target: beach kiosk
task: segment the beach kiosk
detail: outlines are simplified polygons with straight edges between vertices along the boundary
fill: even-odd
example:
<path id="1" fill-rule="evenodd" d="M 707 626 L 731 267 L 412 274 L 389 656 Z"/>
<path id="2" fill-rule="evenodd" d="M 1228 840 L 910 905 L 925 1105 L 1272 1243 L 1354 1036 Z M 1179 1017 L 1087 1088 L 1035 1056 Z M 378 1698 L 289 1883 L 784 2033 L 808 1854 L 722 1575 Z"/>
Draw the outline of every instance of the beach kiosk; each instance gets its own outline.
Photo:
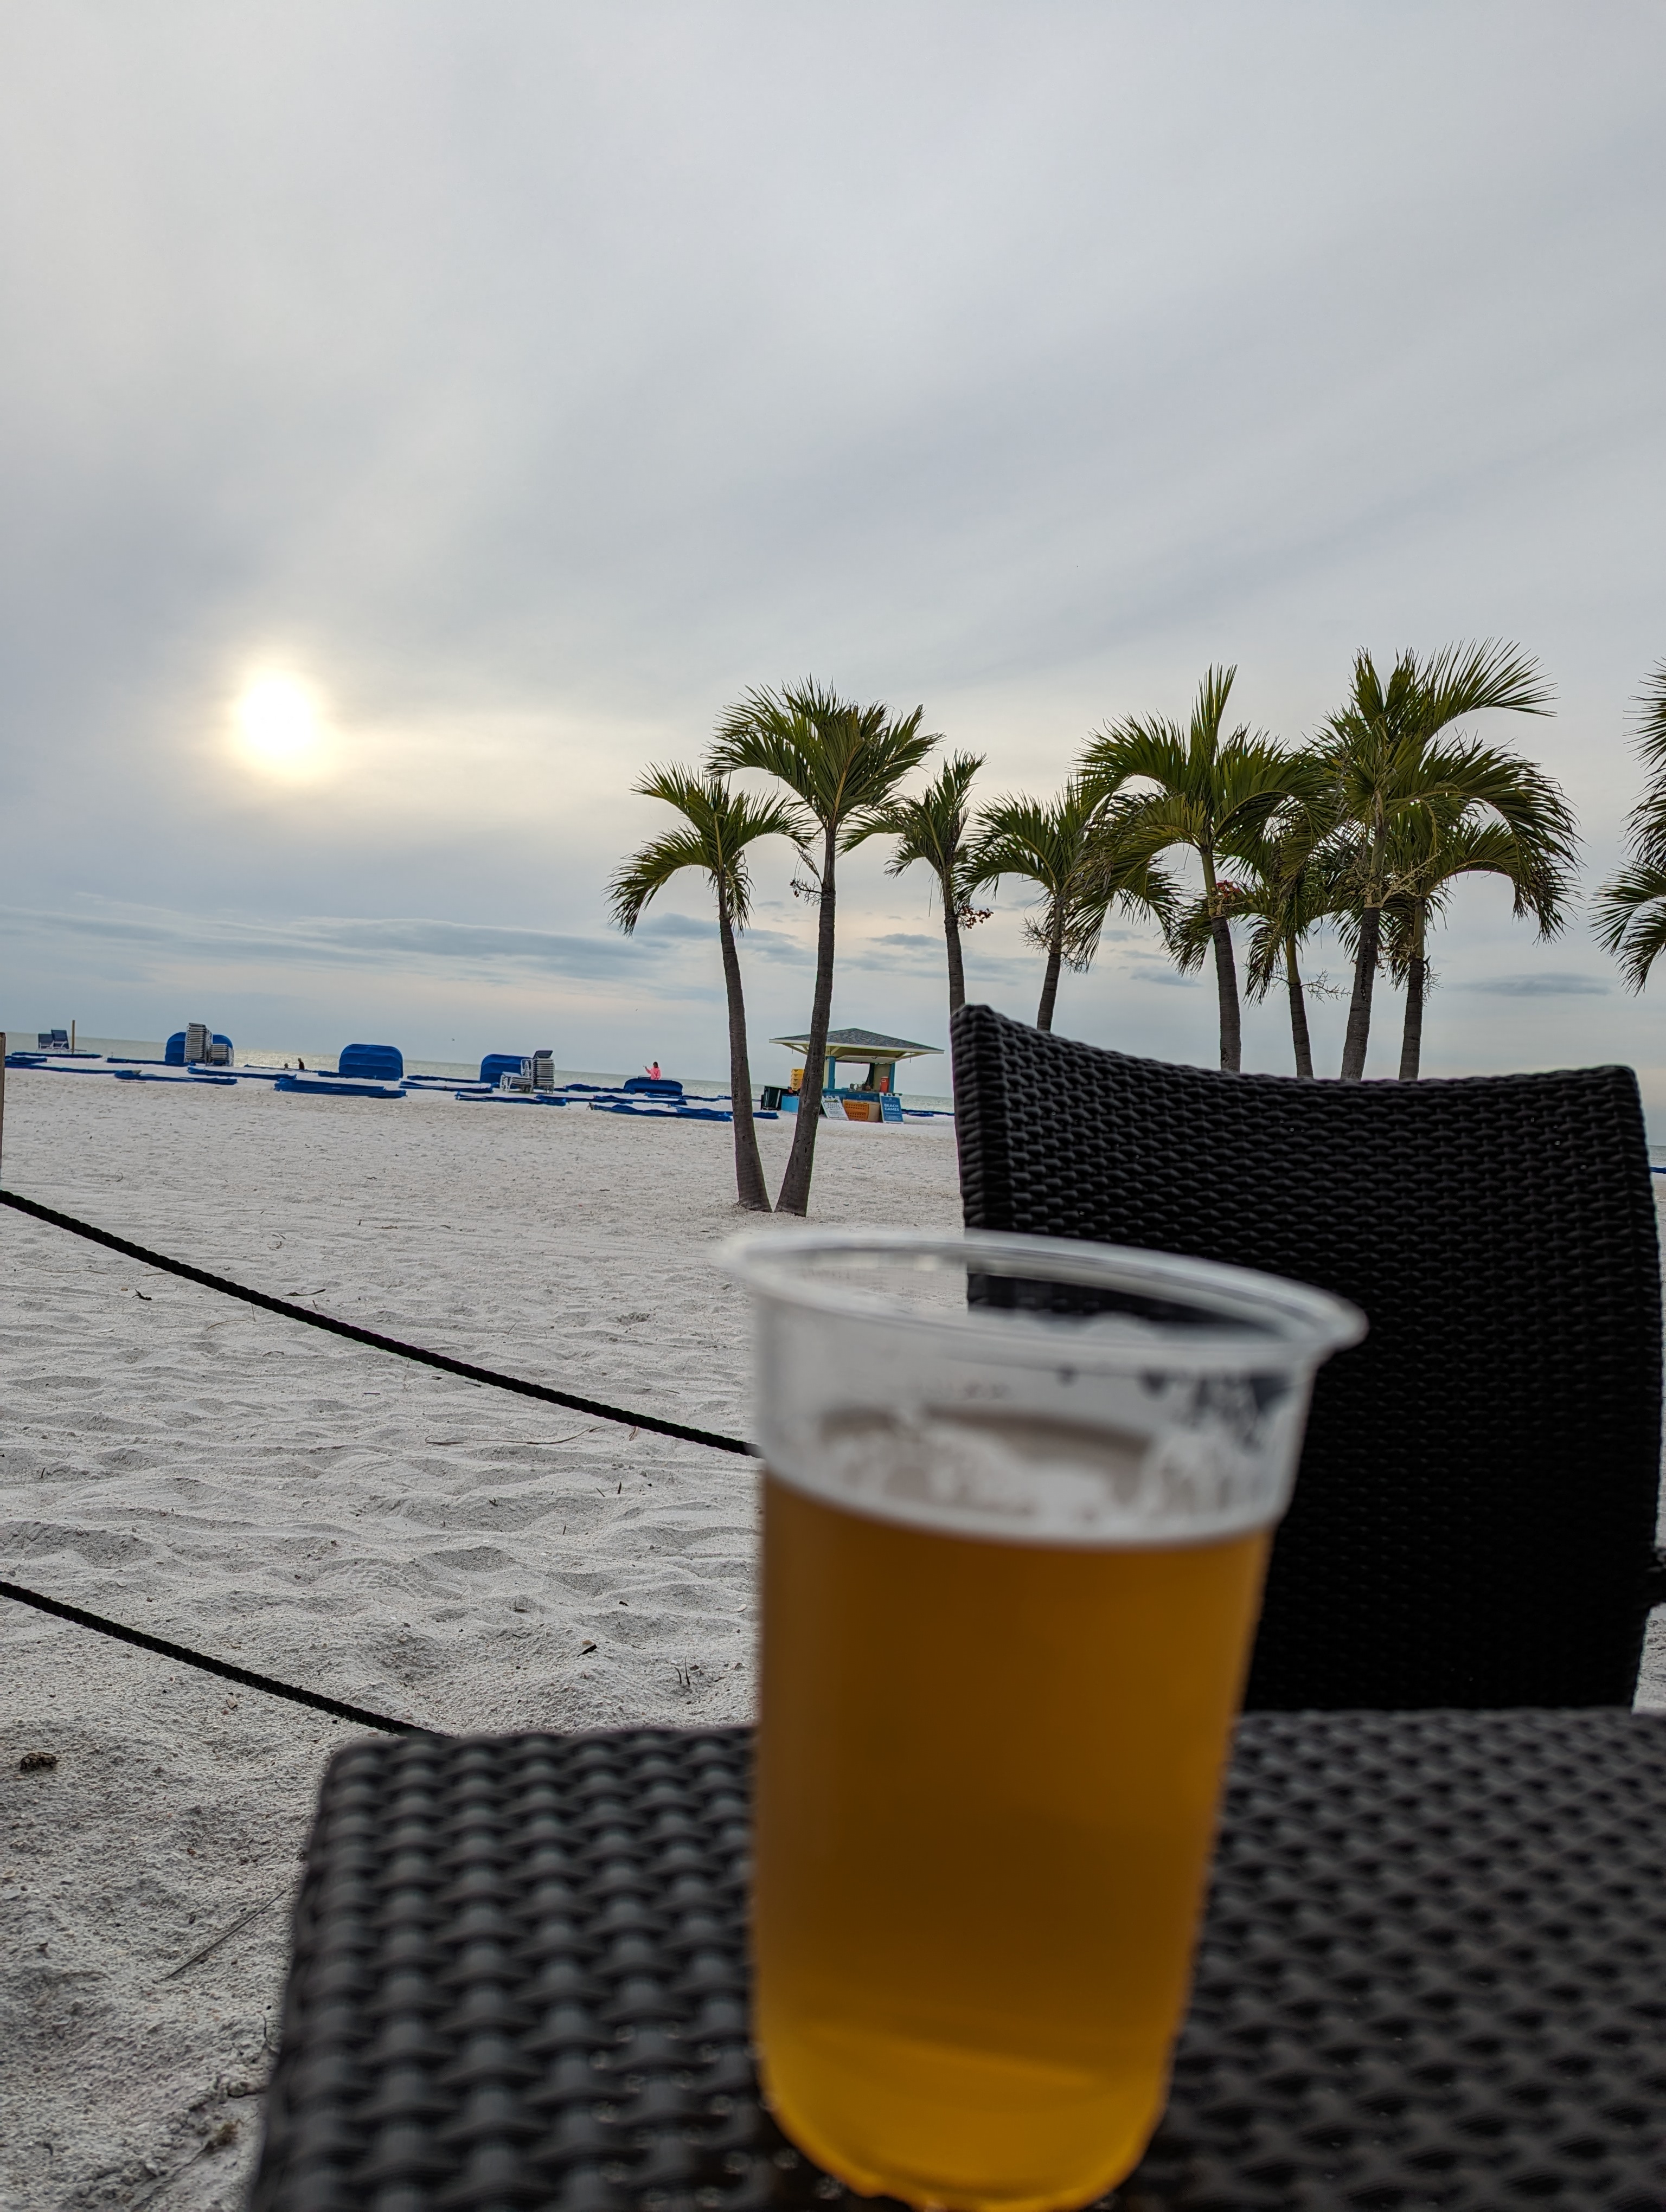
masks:
<path id="1" fill-rule="evenodd" d="M 858 1121 L 902 1121 L 903 1111 L 895 1087 L 897 1063 L 910 1058 L 940 1054 L 938 1048 L 854 1027 L 829 1030 L 822 1085 L 824 1111 Z M 796 1069 L 793 1088 L 772 1096 L 766 1091 L 764 1105 L 777 1104 L 781 1111 L 797 1111 L 807 1071 Z M 861 1066 L 866 1073 L 860 1082 L 841 1087 L 836 1073 L 841 1063 Z M 808 1053 L 807 1036 L 775 1037 L 771 1042 L 801 1054 Z"/>

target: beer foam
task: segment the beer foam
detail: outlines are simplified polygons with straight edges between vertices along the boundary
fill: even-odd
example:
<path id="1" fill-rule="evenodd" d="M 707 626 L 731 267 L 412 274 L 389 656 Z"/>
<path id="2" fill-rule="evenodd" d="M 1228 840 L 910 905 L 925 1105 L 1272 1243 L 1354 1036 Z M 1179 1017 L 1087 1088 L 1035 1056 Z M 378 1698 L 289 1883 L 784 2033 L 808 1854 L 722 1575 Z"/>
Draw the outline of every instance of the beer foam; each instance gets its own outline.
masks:
<path id="1" fill-rule="evenodd" d="M 1212 1392 L 1190 1389 L 1187 1419 L 1157 1419 L 1138 1429 L 1084 1425 L 1029 1412 L 986 1407 L 926 1406 L 907 1412 L 860 1408 L 829 1409 L 795 1437 L 775 1438 L 769 1463 L 781 1479 L 832 1505 L 926 1529 L 1008 1541 L 1082 1546 L 1145 1545 L 1219 1540 L 1266 1525 L 1283 1509 L 1288 1488 L 1292 1420 L 1300 1423 L 1304 1393 L 1221 1392 L 1218 1378 Z M 1155 1395 L 1166 1397 L 1175 1386 L 1165 1382 Z"/>
<path id="2" fill-rule="evenodd" d="M 1116 1547 L 1211 1542 L 1270 1527 L 1289 1500 L 1314 1370 L 1331 1351 L 1363 1334 L 1364 1318 L 1321 1291 L 1211 1263 L 1097 1245 L 979 1233 L 939 1239 L 904 1232 L 803 1231 L 733 1247 L 733 1264 L 756 1291 L 757 1401 L 753 1433 L 765 1462 L 784 1481 L 835 1506 L 921 1528 L 1007 1542 Z M 1109 1310 L 1077 1311 L 1069 1302 L 1082 1289 L 1123 1304 Z M 1016 1286 L 1012 1304 L 983 1296 L 993 1278 Z"/>

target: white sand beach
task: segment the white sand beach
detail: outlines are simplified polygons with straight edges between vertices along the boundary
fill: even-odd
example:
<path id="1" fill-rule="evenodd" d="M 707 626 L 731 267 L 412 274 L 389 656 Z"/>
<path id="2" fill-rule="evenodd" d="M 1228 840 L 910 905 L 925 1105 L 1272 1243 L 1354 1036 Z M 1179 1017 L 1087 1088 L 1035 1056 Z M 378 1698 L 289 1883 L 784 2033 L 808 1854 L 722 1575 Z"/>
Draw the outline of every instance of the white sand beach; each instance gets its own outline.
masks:
<path id="1" fill-rule="evenodd" d="M 291 1681 L 452 1731 L 736 1719 L 751 1711 L 754 1465 L 467 1385 L 241 1306 L 8 1212 L 0 1215 L 5 1572 L 34 1588 Z M 727 1127 L 412 1097 L 395 1104 L 15 1071 L 7 1079 L 3 1176 L 7 1187 L 253 1285 L 463 1358 L 672 1419 L 745 1433 L 748 1335 L 744 1295 L 713 1269 L 712 1248 L 736 1225 Z M 6 1945 L 0 1975 L 0 2206 L 205 2211 L 239 2204 L 258 2133 L 258 2094 L 274 2040 L 289 1902 L 322 1763 L 351 1729 L 10 1604 L 0 1604 L 0 1907 Z M 824 1127 L 814 1209 L 820 1220 L 953 1226 L 960 1215 L 952 1122 Z M 1666 1705 L 1666 1652 L 1657 1617 L 1643 1701 Z M 760 1131 L 772 1179 L 792 1133 L 785 1122 Z"/>
<path id="2" fill-rule="evenodd" d="M 465 1384 L 246 1308 L 9 1212 L 0 1217 L 5 1571 L 25 1584 L 288 1680 L 452 1731 L 735 1719 L 751 1712 L 754 1464 Z M 636 1121 L 575 1109 L 332 1099 L 9 1070 L 3 1134 L 6 1187 L 244 1282 L 458 1356 L 675 1420 L 745 1432 L 746 1301 L 710 1264 L 713 1247 L 738 1225 L 727 1125 Z M 0 1607 L 3 2101 L 0 2201 L 7 2210 L 155 2204 L 162 2212 L 240 2203 L 276 2020 L 289 1898 L 322 1762 L 352 1729 L 8 1603 Z M 824 1126 L 818 1147 L 818 1218 L 953 1226 L 959 1212 L 952 1122 Z M 760 1127 L 771 1179 L 784 1163 L 791 1122 Z M 33 1751 L 55 1754 L 55 1768 L 18 1771 Z"/>

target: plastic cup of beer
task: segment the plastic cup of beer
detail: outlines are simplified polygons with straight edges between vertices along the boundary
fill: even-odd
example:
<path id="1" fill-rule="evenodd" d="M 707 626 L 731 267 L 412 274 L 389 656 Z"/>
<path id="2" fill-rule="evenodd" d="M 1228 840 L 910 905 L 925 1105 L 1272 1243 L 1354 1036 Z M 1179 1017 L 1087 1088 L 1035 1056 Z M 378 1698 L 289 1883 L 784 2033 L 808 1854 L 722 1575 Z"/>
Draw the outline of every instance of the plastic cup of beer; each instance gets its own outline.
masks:
<path id="1" fill-rule="evenodd" d="M 974 2212 L 1031 2212 L 1087 2204 L 1133 2171 L 1161 2113 L 1188 1990 L 1225 1765 L 1256 1618 L 1269 1537 L 1289 1498 L 1316 1368 L 1365 1332 L 1360 1314 L 1319 1291 L 1233 1267 L 1071 1240 L 876 1231 L 775 1231 L 735 1241 L 725 1261 L 753 1292 L 757 1339 L 756 1437 L 765 1460 L 761 1705 L 755 1808 L 755 2026 L 766 2097 L 789 2139 L 854 2191 Z"/>

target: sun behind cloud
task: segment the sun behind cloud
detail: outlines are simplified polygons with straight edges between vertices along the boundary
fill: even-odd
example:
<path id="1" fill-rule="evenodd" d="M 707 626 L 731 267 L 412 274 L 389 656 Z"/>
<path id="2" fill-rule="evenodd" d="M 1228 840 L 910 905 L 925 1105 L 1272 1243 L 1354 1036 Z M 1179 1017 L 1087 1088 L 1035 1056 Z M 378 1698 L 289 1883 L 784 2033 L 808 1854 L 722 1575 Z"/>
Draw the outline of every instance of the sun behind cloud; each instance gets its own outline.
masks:
<path id="1" fill-rule="evenodd" d="M 267 670 L 252 675 L 236 698 L 233 712 L 237 745 L 245 763 L 270 774 L 291 779 L 313 775 L 322 765 L 322 719 L 318 696 L 303 679 L 288 672 Z"/>

